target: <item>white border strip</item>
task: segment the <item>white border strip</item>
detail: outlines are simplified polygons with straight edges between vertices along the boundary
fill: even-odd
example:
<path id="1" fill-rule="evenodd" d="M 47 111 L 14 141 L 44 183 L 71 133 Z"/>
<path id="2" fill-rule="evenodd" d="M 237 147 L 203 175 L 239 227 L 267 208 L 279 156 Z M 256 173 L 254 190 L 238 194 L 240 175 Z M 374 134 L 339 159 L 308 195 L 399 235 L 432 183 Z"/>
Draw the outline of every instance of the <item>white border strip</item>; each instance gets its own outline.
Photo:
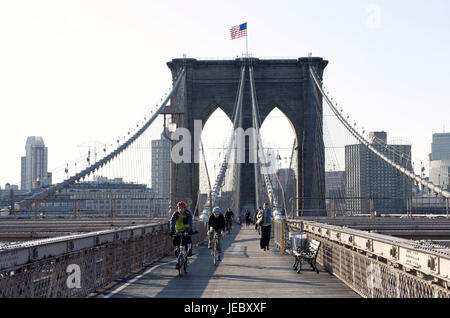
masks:
<path id="1" fill-rule="evenodd" d="M 155 269 L 163 265 L 165 265 L 176 262 L 177 260 L 178 259 L 174 259 L 174 260 L 156 265 L 150 268 L 146 271 L 133 278 L 127 282 L 117 288 L 108 294 L 103 297 L 104 298 L 109 298 L 113 296 L 132 284 Z M 197 258 L 197 255 L 196 255 L 189 259 L 193 260 Z"/>

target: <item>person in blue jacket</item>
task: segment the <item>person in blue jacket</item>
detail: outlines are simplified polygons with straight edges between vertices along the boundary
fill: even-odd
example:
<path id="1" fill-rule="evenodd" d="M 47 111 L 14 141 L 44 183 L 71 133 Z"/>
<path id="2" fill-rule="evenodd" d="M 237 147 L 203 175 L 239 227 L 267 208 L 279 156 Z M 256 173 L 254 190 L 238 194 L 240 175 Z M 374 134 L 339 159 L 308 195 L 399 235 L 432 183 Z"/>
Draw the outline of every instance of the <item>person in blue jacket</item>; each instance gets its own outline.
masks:
<path id="1" fill-rule="evenodd" d="M 263 209 L 258 212 L 258 218 L 257 222 L 259 226 L 261 229 L 260 248 L 265 250 L 263 251 L 269 250 L 269 245 L 271 233 L 271 221 L 272 223 L 271 211 L 269 207 L 269 204 L 267 202 L 263 204 Z"/>

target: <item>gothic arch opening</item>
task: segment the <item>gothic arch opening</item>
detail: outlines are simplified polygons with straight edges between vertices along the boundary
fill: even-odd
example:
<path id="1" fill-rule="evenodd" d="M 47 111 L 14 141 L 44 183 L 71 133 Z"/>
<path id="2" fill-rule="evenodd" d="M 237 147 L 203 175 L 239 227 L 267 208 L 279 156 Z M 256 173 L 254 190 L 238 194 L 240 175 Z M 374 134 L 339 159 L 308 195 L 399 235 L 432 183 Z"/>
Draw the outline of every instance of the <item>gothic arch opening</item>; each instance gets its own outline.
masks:
<path id="1" fill-rule="evenodd" d="M 295 196 L 297 198 L 297 178 L 298 174 L 297 167 L 297 157 L 295 147 L 297 147 L 297 138 L 296 133 L 292 124 L 288 117 L 276 106 L 275 106 L 264 120 L 261 126 L 260 130 L 262 141 L 265 151 L 266 160 L 269 164 L 269 173 L 273 188 L 277 196 L 280 203 L 280 208 L 285 210 L 289 216 L 291 210 L 297 211 Z"/>
<path id="2" fill-rule="evenodd" d="M 233 124 L 228 116 L 218 104 L 215 110 L 213 111 L 207 116 L 207 120 L 203 123 L 203 127 L 201 137 L 201 144 L 199 144 L 199 202 L 198 201 L 199 211 L 203 211 L 204 205 L 209 195 L 210 187 L 213 187 L 220 169 L 220 167 L 223 162 L 228 145 L 229 138 L 233 128 Z M 224 205 L 225 201 L 222 197 L 224 196 L 225 192 L 230 191 L 231 184 L 226 180 L 219 197 L 214 204 L 220 206 L 223 210 L 229 207 Z M 204 156 L 202 153 L 202 145 L 203 143 L 203 150 Z"/>

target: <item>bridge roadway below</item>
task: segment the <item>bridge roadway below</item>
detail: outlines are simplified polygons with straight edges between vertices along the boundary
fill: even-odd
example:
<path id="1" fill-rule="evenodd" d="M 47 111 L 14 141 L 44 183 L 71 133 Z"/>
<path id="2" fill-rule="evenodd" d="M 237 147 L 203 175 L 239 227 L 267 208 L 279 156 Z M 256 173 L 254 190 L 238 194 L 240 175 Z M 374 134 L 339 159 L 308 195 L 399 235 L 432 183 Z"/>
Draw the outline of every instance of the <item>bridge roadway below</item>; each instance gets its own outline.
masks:
<path id="1" fill-rule="evenodd" d="M 313 298 L 354 298 L 361 297 L 350 288 L 331 274 L 322 270 L 317 275 L 308 264 L 304 264 L 302 273 L 298 274 L 292 269 L 293 259 L 291 255 L 281 255 L 274 245 L 272 238 L 269 252 L 259 248 L 259 237 L 253 226 L 248 227 L 234 224 L 231 232 L 223 237 L 223 259 L 218 266 L 214 266 L 211 251 L 207 247 L 206 243 L 195 247 L 188 268 L 188 273 L 180 276 L 175 268 L 175 259 L 173 255 L 167 256 L 150 265 L 145 269 L 92 294 L 87 297 L 102 297 L 139 298 L 143 297 L 158 298 Z"/>

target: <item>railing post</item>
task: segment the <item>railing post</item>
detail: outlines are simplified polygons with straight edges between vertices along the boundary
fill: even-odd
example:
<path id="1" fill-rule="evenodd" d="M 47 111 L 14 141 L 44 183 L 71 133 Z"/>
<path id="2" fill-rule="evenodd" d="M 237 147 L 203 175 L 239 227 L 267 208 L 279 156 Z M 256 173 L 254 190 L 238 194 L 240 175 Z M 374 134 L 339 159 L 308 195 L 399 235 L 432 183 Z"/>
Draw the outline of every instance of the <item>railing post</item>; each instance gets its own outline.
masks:
<path id="1" fill-rule="evenodd" d="M 154 199 L 150 198 L 149 201 L 149 218 L 153 217 L 152 216 L 152 200 Z"/>
<path id="2" fill-rule="evenodd" d="M 411 216 L 409 214 L 409 198 L 406 198 L 406 215 L 409 219 Z"/>
<path id="3" fill-rule="evenodd" d="M 369 200 L 370 208 L 370 217 L 373 218 L 374 218 L 374 198 L 370 198 Z"/>
<path id="4" fill-rule="evenodd" d="M 281 219 L 281 225 L 280 238 L 281 254 L 285 254 L 285 248 L 284 231 L 284 224 L 285 219 Z"/>
<path id="5" fill-rule="evenodd" d="M 210 201 L 209 199 L 210 205 L 210 213 L 214 212 L 213 211 L 212 200 L 212 191 L 211 190 L 209 191 L 210 197 Z"/>
<path id="6" fill-rule="evenodd" d="M 335 198 L 332 198 L 331 205 L 332 210 L 331 211 L 331 216 L 333 219 L 336 215 L 335 206 Z"/>
<path id="7" fill-rule="evenodd" d="M 412 202 L 412 198 L 409 198 L 409 202 L 410 202 L 409 206 L 410 210 L 410 216 L 412 219 L 412 213 L 413 209 L 412 204 L 413 206 Z"/>
<path id="8" fill-rule="evenodd" d="M 409 212 L 409 201 L 407 197 L 406 199 L 406 207 L 407 217 L 409 218 L 410 217 Z"/>
<path id="9" fill-rule="evenodd" d="M 114 199 L 111 199 L 110 202 L 110 217 L 113 218 L 114 218 Z"/>
<path id="10" fill-rule="evenodd" d="M 411 198 L 407 198 L 407 214 L 409 218 L 412 218 L 412 205 Z"/>
<path id="11" fill-rule="evenodd" d="M 290 201 L 291 205 L 291 219 L 294 215 L 295 205 L 295 200 L 292 196 L 289 201 Z"/>
<path id="12" fill-rule="evenodd" d="M 449 219 L 449 198 L 446 198 L 446 211 L 447 219 Z"/>

